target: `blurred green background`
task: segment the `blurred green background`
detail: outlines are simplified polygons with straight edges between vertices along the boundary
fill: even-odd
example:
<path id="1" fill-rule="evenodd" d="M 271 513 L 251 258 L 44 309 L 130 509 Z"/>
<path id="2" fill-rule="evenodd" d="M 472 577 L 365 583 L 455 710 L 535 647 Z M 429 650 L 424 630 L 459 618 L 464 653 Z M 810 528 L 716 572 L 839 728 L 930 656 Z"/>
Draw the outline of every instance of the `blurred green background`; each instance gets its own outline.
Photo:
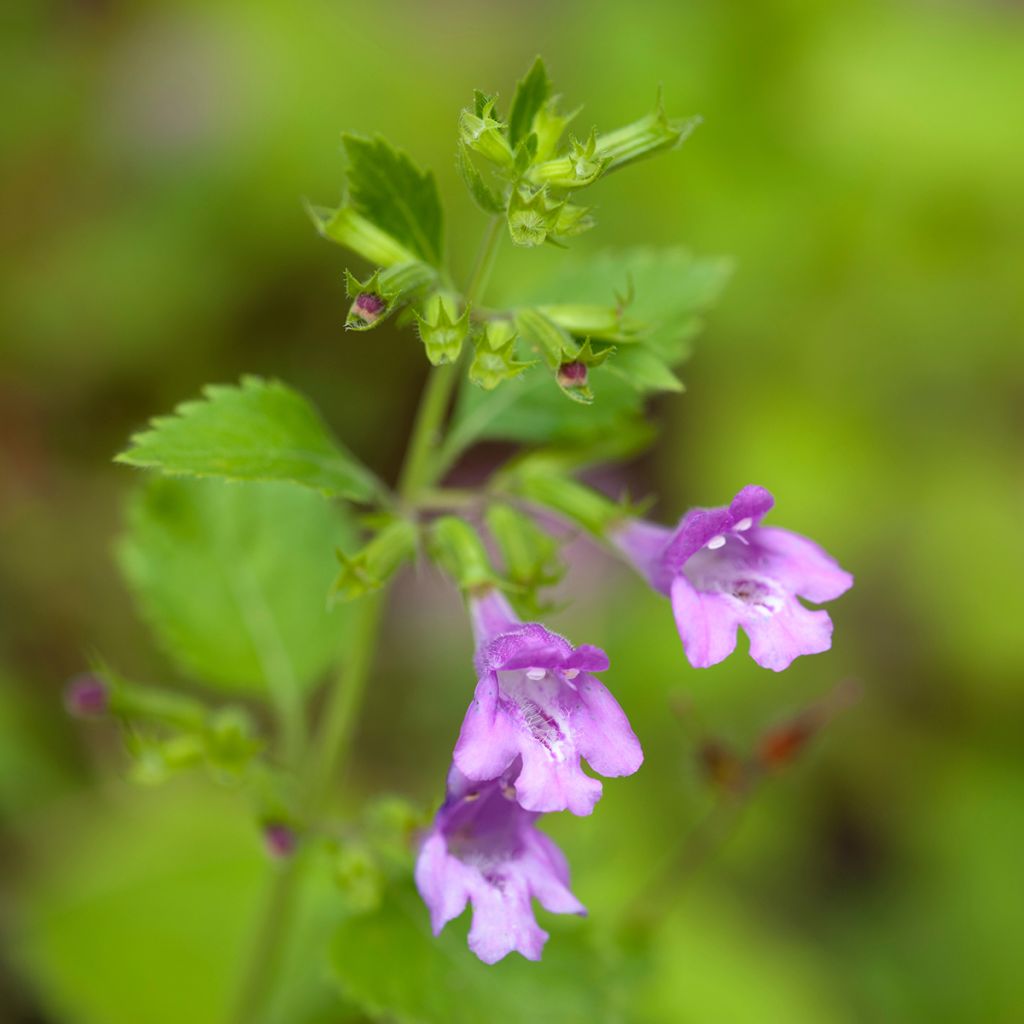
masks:
<path id="1" fill-rule="evenodd" d="M 344 335 L 343 253 L 315 237 L 300 202 L 338 199 L 341 129 L 382 133 L 439 175 L 456 272 L 465 272 L 483 225 L 453 168 L 454 120 L 475 86 L 509 92 L 538 51 L 570 107 L 586 102 L 581 121 L 609 129 L 648 110 L 661 81 L 671 114 L 703 113 L 706 122 L 682 150 L 615 176 L 595 189 L 599 227 L 575 247 L 684 242 L 703 254 L 732 254 L 737 272 L 684 374 L 689 393 L 657 403 L 662 430 L 656 449 L 613 481 L 659 497 L 656 512 L 671 520 L 690 504 L 721 504 L 748 481 L 767 485 L 778 497 L 773 522 L 813 535 L 858 576 L 856 589 L 833 606 L 836 647 L 775 677 L 741 656 L 699 674 L 685 665 L 667 606 L 602 556 L 582 553 L 552 626 L 610 652 L 609 681 L 643 739 L 648 760 L 635 780 L 611 782 L 593 819 L 551 822 L 599 937 L 714 801 L 694 762 L 702 735 L 748 749 L 760 730 L 852 676 L 864 693 L 789 770 L 760 787 L 726 840 L 665 892 L 670 908 L 649 952 L 623 977 L 616 1019 L 665 1022 L 1020 1021 L 1021 896 L 1024 553 L 1016 518 L 1024 504 L 1024 131 L 1024 14 L 1017 4 L 987 2 L 543 3 L 128 2 L 25 2 L 5 17 L 2 39 L 2 324 L 0 518 L 0 927 L 0 1020 L 97 1024 L 220 1021 L 268 871 L 257 832 L 242 802 L 196 779 L 145 790 L 123 781 L 125 759 L 113 730 L 65 721 L 59 690 L 95 648 L 134 678 L 174 681 L 133 609 L 110 554 L 133 473 L 109 462 L 133 429 L 214 381 L 275 374 L 311 396 L 355 452 L 393 477 L 427 364 L 410 334 Z M 456 600 L 428 573 L 397 593 L 352 772 L 362 789 L 435 802 L 470 688 L 469 637 Z M 324 964 L 333 895 L 328 887 L 309 896 L 306 941 L 290 967 L 296 998 L 278 1013 L 292 1023 L 364 1019 L 342 1008 Z M 536 274 L 560 256 L 504 248 L 497 275 Z"/>

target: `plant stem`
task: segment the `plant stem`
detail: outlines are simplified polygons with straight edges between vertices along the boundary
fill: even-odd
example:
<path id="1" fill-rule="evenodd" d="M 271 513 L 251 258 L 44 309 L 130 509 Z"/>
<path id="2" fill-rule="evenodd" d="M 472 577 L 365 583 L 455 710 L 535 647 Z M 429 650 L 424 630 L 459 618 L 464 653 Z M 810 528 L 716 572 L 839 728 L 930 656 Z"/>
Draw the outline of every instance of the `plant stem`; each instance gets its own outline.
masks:
<path id="1" fill-rule="evenodd" d="M 261 916 L 256 938 L 249 953 L 242 984 L 229 1020 L 236 1024 L 254 1024 L 263 1018 L 267 1000 L 279 971 L 281 961 L 287 948 L 286 940 L 298 908 L 301 874 L 299 866 L 300 856 L 293 856 L 284 863 L 275 866 L 275 873 Z"/>
<path id="2" fill-rule="evenodd" d="M 388 587 L 361 598 L 344 669 L 333 685 L 322 720 L 300 778 L 305 797 L 303 810 L 308 821 L 316 821 L 329 797 L 331 784 L 350 749 L 350 740 L 371 671 Z M 301 851 L 277 868 L 266 902 L 231 1020 L 239 1024 L 255 1024 L 274 989 L 298 907 L 302 876 L 300 862 L 305 859 Z M 433 369 L 422 396 L 400 477 L 399 499 L 406 508 L 413 508 L 421 491 L 436 482 L 438 470 L 432 463 L 459 370 L 455 363 Z M 466 304 L 472 303 L 483 291 L 492 268 L 503 221 L 496 216 L 489 225 L 465 294 Z"/>
<path id="3" fill-rule="evenodd" d="M 370 675 L 387 588 L 383 588 L 362 598 L 356 606 L 357 616 L 349 646 L 349 655 L 344 671 L 330 692 L 305 779 L 307 802 L 311 817 L 319 813 L 328 797 L 331 783 L 348 749 L 353 728 Z"/>
<path id="4" fill-rule="evenodd" d="M 453 390 L 460 377 L 459 365 L 455 363 L 437 367 L 431 371 L 417 414 L 410 444 L 399 482 L 398 490 L 402 504 L 410 505 L 421 488 L 435 483 L 440 470 L 436 465 L 432 465 Z M 501 236 L 502 218 L 494 216 L 488 226 L 464 295 L 466 304 L 470 305 L 482 295 L 490 275 Z"/>

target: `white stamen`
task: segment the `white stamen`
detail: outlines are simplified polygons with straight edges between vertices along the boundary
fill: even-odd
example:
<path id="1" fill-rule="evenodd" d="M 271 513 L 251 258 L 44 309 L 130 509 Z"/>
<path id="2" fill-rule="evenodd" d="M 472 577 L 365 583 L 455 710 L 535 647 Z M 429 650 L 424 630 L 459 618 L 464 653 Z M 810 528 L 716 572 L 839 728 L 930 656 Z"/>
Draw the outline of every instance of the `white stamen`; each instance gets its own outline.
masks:
<path id="1" fill-rule="evenodd" d="M 748 517 L 742 519 L 734 525 L 734 530 L 739 531 L 745 531 L 750 529 L 753 524 L 752 518 Z"/>
<path id="2" fill-rule="evenodd" d="M 579 674 L 579 669 L 572 668 L 574 669 L 565 670 L 563 674 L 565 679 L 568 681 L 574 680 Z"/>
<path id="3" fill-rule="evenodd" d="M 535 681 L 543 679 L 546 674 L 546 670 L 542 668 L 530 668 L 526 670 L 526 677 Z"/>
<path id="4" fill-rule="evenodd" d="M 725 545 L 727 539 L 722 535 L 716 535 L 707 542 L 706 547 L 711 550 L 715 550 Z"/>

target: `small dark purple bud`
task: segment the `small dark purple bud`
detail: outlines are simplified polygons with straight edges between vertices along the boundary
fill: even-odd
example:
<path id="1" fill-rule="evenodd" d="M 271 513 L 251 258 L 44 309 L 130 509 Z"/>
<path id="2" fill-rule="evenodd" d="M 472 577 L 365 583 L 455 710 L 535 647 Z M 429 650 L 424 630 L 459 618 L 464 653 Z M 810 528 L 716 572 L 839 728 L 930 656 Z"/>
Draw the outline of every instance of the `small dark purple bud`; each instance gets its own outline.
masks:
<path id="1" fill-rule="evenodd" d="M 97 718 L 106 715 L 109 705 L 109 687 L 103 679 L 88 672 L 72 678 L 65 687 L 64 696 L 64 704 L 68 713 L 77 718 Z"/>
<path id="2" fill-rule="evenodd" d="M 559 368 L 557 376 L 558 382 L 563 388 L 583 388 L 587 385 L 588 370 L 586 364 L 578 361 L 562 364 Z"/>
<path id="3" fill-rule="evenodd" d="M 296 836 L 293 830 L 284 824 L 278 822 L 264 824 L 263 832 L 266 850 L 270 857 L 276 860 L 285 860 L 293 854 L 297 843 Z"/>
<path id="4" fill-rule="evenodd" d="M 351 308 L 350 318 L 357 318 L 367 324 L 371 324 L 380 318 L 386 307 L 385 301 L 378 295 L 368 292 L 361 292 L 356 298 Z"/>

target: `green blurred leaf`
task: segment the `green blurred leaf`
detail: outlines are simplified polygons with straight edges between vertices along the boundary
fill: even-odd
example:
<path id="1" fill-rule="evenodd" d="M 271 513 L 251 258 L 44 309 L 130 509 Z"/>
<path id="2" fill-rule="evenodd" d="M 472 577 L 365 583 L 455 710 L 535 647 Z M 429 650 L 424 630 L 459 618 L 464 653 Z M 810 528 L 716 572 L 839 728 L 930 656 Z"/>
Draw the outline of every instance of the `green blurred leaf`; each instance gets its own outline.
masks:
<path id="1" fill-rule="evenodd" d="M 514 954 L 495 965 L 482 965 L 465 945 L 466 919 L 450 923 L 439 938 L 431 936 L 427 912 L 411 883 L 392 887 L 377 912 L 350 918 L 335 933 L 331 960 L 343 995 L 371 1015 L 406 1024 L 588 1024 L 621 1021 L 621 975 L 609 969 L 605 959 L 586 945 L 586 922 L 544 918 L 543 926 L 553 933 L 540 963 L 531 963 Z"/>
<path id="2" fill-rule="evenodd" d="M 12 956 L 35 990 L 41 1019 L 88 1024 L 180 1024 L 221 1024 L 228 1019 L 240 974 L 253 945 L 254 933 L 273 867 L 269 865 L 254 820 L 236 794 L 180 779 L 159 790 L 116 786 L 46 811 L 24 832 L 35 852 L 21 876 L 14 913 L 5 922 L 13 932 Z M 309 863 L 303 904 L 297 908 L 290 950 L 280 971 L 280 989 L 261 1015 L 260 1024 L 336 1024 L 349 1018 L 339 1013 L 336 996 L 324 980 L 326 949 L 339 910 L 327 864 Z"/>
<path id="3" fill-rule="evenodd" d="M 542 59 L 538 56 L 528 73 L 518 82 L 513 99 L 508 122 L 509 140 L 513 149 L 529 134 L 534 117 L 542 108 L 550 93 L 551 85 Z"/>
<path id="4" fill-rule="evenodd" d="M 246 376 L 238 387 L 210 385 L 203 389 L 203 399 L 181 403 L 172 416 L 155 418 L 150 429 L 132 437 L 132 447 L 114 458 L 120 463 L 159 470 L 170 476 L 220 477 L 230 480 L 290 481 L 332 495 L 368 502 L 379 489 L 372 474 L 332 437 L 310 402 L 280 382 Z"/>
<path id="5" fill-rule="evenodd" d="M 608 364 L 608 369 L 641 392 L 656 391 L 671 391 L 680 392 L 684 390 L 683 384 L 662 358 L 648 349 L 637 347 L 628 347 L 618 351 L 615 358 Z"/>
<path id="6" fill-rule="evenodd" d="M 326 610 L 324 598 L 334 574 L 333 549 L 351 544 L 352 532 L 340 510 L 308 491 L 282 484 L 231 484 L 154 478 L 134 496 L 129 508 L 129 530 L 117 549 L 121 567 L 160 643 L 187 674 L 217 687 L 255 692 L 306 689 L 315 684 L 336 657 L 344 642 L 345 614 Z"/>
<path id="7" fill-rule="evenodd" d="M 433 173 L 422 171 L 403 153 L 394 149 L 381 137 L 370 139 L 345 133 L 343 140 L 349 163 L 347 180 L 351 205 L 362 215 L 432 265 L 440 266 L 442 259 L 442 211 Z"/>
<path id="8" fill-rule="evenodd" d="M 657 390 L 679 390 L 681 385 L 671 370 L 687 355 L 689 342 L 701 326 L 698 314 L 717 298 L 730 272 L 730 261 L 718 258 L 696 258 L 684 248 L 639 248 L 617 253 L 607 252 L 570 262 L 558 273 L 542 281 L 527 295 L 528 301 L 567 309 L 567 303 L 628 310 L 631 329 L 627 344 L 587 376 L 595 400 L 589 407 L 567 402 L 550 374 L 537 370 L 507 384 L 492 398 L 466 386 L 461 390 L 448 451 L 463 450 L 476 440 L 497 439 L 534 443 L 587 444 L 621 433 L 637 437 L 641 432 L 644 393 Z M 526 355 L 530 341 L 551 363 L 572 358 L 572 336 L 536 309 L 518 309 L 515 323 L 527 341 L 520 349 Z M 504 304 L 518 306 L 514 298 Z"/>

